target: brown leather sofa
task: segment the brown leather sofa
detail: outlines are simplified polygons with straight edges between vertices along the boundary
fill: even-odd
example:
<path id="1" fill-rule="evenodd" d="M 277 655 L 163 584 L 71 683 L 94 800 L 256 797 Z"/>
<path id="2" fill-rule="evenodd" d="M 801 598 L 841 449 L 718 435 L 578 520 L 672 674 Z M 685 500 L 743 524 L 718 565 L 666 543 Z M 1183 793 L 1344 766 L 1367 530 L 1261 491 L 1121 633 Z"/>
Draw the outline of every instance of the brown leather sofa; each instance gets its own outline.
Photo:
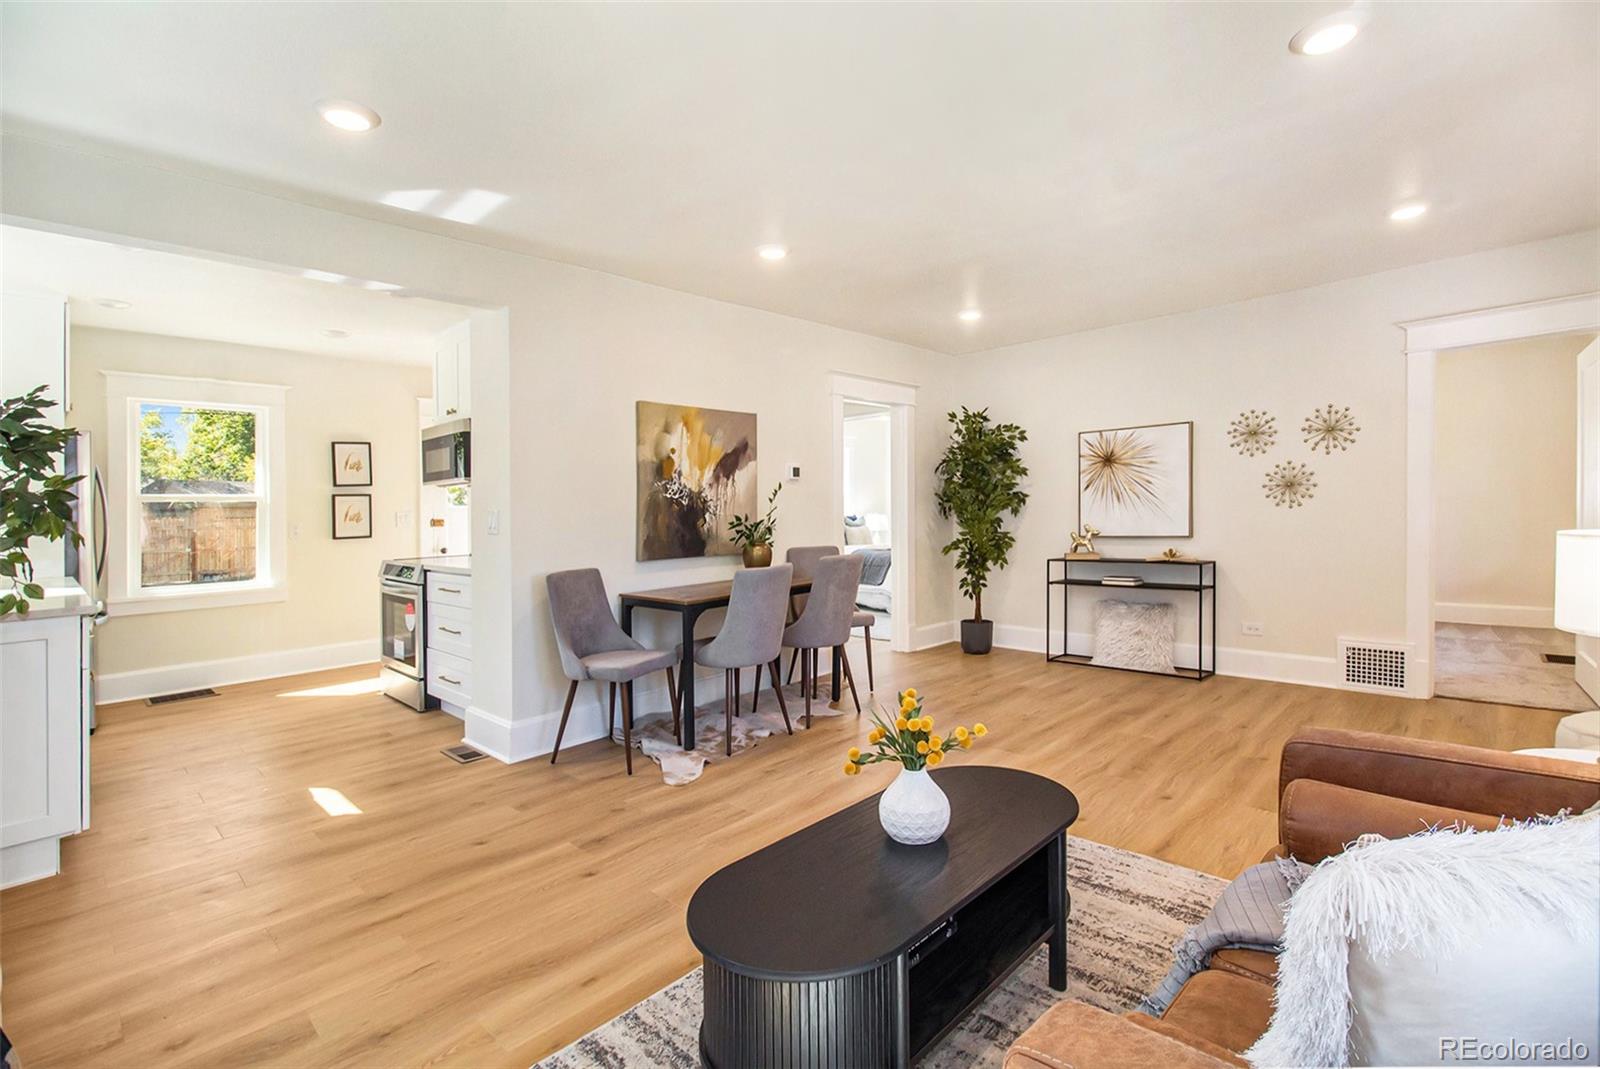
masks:
<path id="1" fill-rule="evenodd" d="M 1279 783 L 1279 843 L 1267 856 L 1291 855 L 1311 865 L 1341 851 L 1345 844 L 1368 832 L 1397 838 L 1436 823 L 1459 822 L 1481 828 L 1494 828 L 1502 817 L 1525 818 L 1566 809 L 1580 811 L 1600 801 L 1600 766 L 1364 732 L 1312 728 L 1293 737 L 1282 750 Z M 1178 1069 L 1214 1069 L 1247 1064 L 1240 1055 L 1268 1028 L 1277 958 L 1254 950 L 1217 951 L 1208 969 L 1191 978 L 1160 1020 L 1133 1012 L 1118 1016 L 1072 1000 L 1054 1006 L 1010 1047 L 1004 1064 L 1007 1069 L 1141 1069 L 1158 1064 Z"/>

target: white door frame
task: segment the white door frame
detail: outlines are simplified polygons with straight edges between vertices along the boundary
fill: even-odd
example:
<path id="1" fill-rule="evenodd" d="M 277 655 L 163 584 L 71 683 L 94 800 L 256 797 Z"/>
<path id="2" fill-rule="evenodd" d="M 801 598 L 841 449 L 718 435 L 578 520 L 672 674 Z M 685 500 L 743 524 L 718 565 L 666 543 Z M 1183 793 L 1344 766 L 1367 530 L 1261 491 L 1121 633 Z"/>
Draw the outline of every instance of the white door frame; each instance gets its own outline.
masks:
<path id="1" fill-rule="evenodd" d="M 1405 335 L 1407 394 L 1406 463 L 1406 553 L 1405 612 L 1407 641 L 1417 656 L 1407 684 L 1411 697 L 1426 698 L 1433 696 L 1434 566 L 1434 451 L 1436 366 L 1441 354 L 1458 349 L 1548 335 L 1600 330 L 1600 293 L 1591 293 L 1400 323 Z"/>
<path id="2" fill-rule="evenodd" d="M 907 652 L 912 649 L 915 579 L 915 553 L 912 518 L 915 514 L 915 432 L 916 386 L 841 373 L 830 374 L 830 399 L 832 414 L 832 517 L 835 525 L 842 525 L 844 468 L 843 442 L 845 401 L 859 401 L 887 407 L 890 413 L 891 527 L 892 562 L 889 573 L 892 602 L 890 635 L 892 651 Z"/>

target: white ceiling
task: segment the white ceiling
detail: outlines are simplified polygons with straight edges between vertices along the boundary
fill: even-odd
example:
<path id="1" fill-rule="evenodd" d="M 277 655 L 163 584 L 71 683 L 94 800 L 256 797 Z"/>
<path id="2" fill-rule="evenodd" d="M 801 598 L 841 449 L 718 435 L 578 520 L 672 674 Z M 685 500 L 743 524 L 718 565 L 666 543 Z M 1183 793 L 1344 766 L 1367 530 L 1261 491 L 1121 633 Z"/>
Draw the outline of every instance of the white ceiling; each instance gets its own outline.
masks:
<path id="1" fill-rule="evenodd" d="M 0 230 L 0 274 L 6 288 L 68 295 L 72 324 L 205 339 L 359 359 L 429 365 L 433 356 L 432 338 L 468 313 L 455 305 L 368 290 L 334 280 L 322 280 L 4 225 Z M 128 301 L 128 308 L 105 308 L 99 301 Z M 323 330 L 344 330 L 348 338 L 328 338 Z"/>
<path id="2" fill-rule="evenodd" d="M 704 4 L 59 4 L 5 3 L 3 104 L 9 121 L 229 171 L 237 179 L 373 207 L 406 221 L 670 286 L 955 353 L 1198 307 L 1591 227 L 1600 222 L 1600 4 L 1381 4 L 1355 43 L 1323 58 L 1291 55 L 1289 37 L 1338 4 Z M 312 106 L 322 97 L 348 97 L 377 109 L 384 124 L 369 135 L 344 135 L 321 123 Z M 1409 226 L 1389 222 L 1389 208 L 1418 196 L 1433 210 Z M 788 261 L 764 264 L 753 248 L 777 240 L 792 247 Z M 954 320 L 969 301 L 986 312 L 977 325 Z M 435 218 L 484 212 L 476 227 Z"/>

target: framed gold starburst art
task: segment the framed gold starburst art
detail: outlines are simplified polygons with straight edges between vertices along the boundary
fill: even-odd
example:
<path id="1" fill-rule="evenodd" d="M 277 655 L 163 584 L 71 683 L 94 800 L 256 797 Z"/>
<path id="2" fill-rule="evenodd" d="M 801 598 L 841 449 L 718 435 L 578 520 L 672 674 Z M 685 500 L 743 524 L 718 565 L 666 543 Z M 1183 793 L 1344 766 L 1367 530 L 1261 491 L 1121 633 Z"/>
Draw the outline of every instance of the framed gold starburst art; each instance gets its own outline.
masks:
<path id="1" fill-rule="evenodd" d="M 1079 522 L 1095 527 L 1104 537 L 1190 537 L 1192 533 L 1192 422 L 1173 423 L 1081 432 L 1078 437 L 1080 463 L 1079 496 Z"/>

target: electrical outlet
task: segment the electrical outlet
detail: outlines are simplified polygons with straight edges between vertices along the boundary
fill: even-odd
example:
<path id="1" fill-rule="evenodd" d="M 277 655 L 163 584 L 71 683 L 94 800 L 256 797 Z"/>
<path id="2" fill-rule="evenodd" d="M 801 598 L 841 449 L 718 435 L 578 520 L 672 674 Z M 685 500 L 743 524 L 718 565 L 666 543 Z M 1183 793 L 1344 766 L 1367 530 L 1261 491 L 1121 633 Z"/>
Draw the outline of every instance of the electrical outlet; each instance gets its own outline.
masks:
<path id="1" fill-rule="evenodd" d="M 1241 633 L 1246 636 L 1259 637 L 1264 636 L 1264 624 L 1260 622 L 1244 622 L 1241 626 Z"/>
<path id="2" fill-rule="evenodd" d="M 290 540 L 295 541 L 299 540 L 301 532 L 301 524 L 297 522 L 290 524 L 289 533 Z"/>

